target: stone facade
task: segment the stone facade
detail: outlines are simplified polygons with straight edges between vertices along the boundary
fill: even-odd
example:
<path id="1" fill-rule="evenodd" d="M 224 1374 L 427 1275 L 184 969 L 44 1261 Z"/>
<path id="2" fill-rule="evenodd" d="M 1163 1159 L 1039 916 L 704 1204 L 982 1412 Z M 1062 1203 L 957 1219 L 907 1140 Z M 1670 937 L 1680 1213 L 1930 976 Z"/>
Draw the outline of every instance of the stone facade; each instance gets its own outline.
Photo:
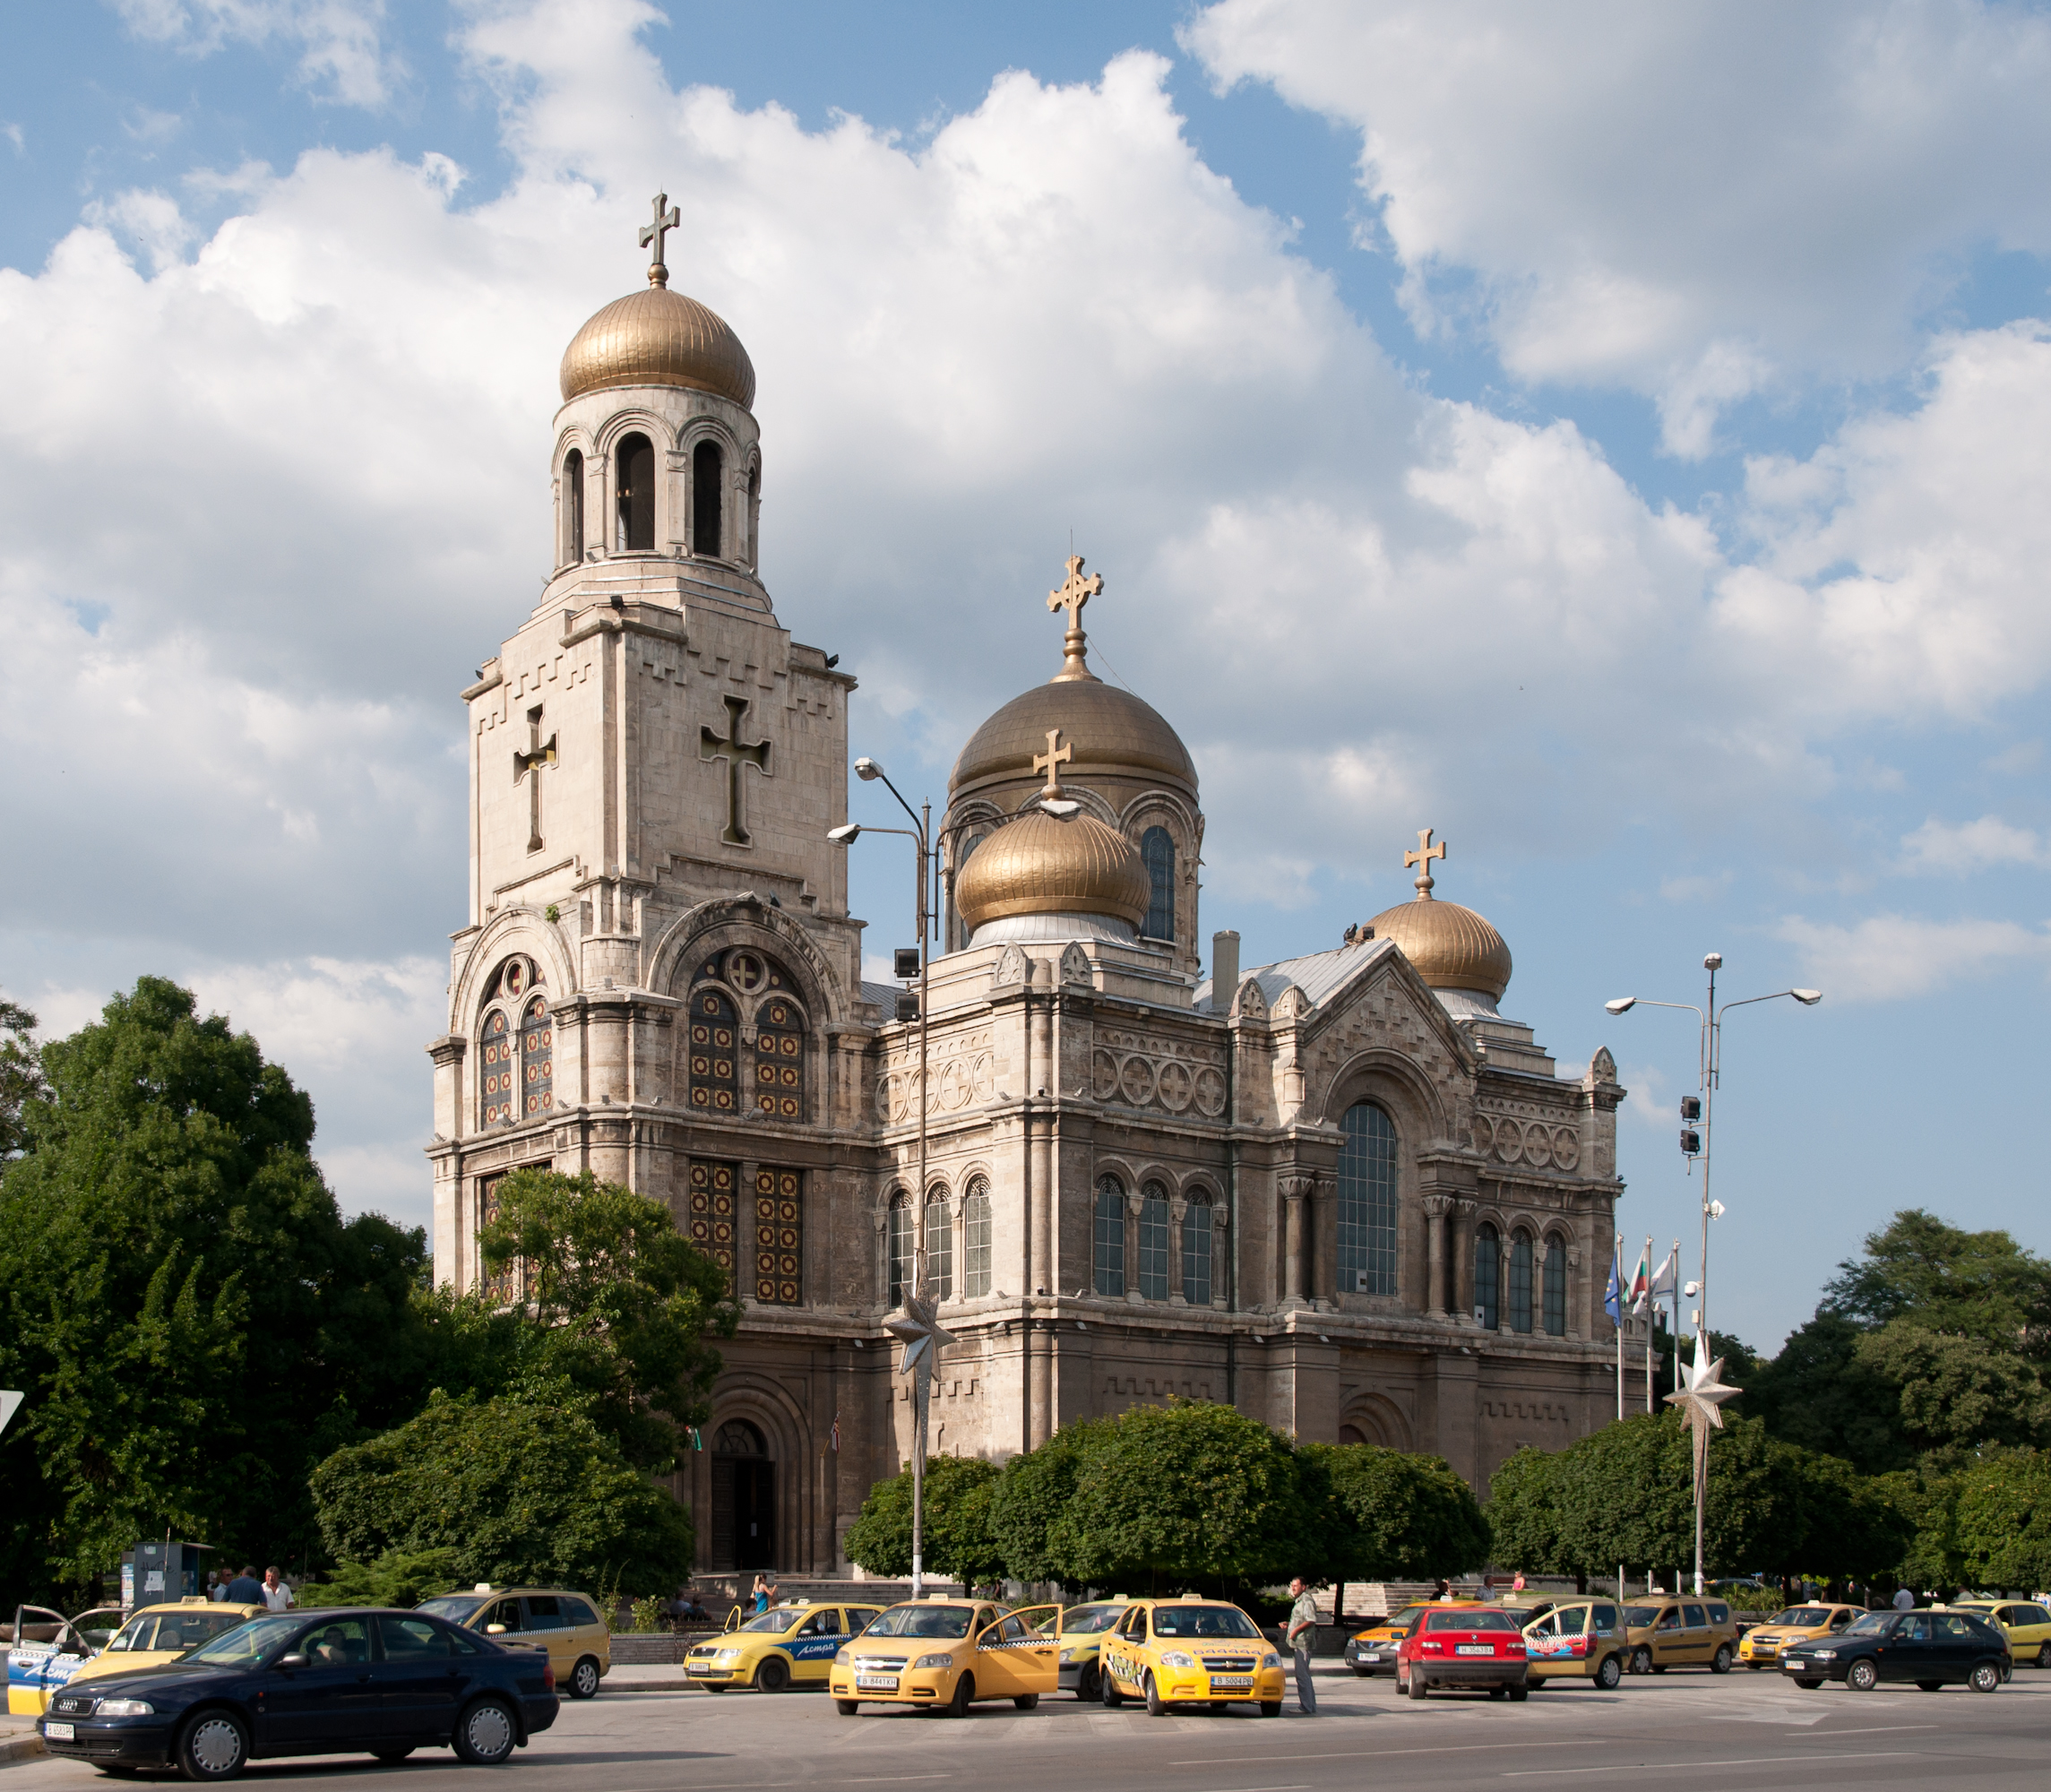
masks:
<path id="1" fill-rule="evenodd" d="M 695 1507 L 704 1567 L 845 1572 L 840 1542 L 871 1484 L 907 1459 L 911 1405 L 883 1331 L 917 1228 L 920 1028 L 893 1020 L 896 989 L 862 984 L 842 849 L 825 836 L 846 819 L 851 678 L 783 629 L 754 568 L 762 460 L 754 418 L 720 393 L 659 383 L 581 392 L 559 414 L 554 463 L 559 564 L 536 607 L 471 684 L 470 921 L 453 938 L 447 1034 L 434 1043 L 435 1274 L 477 1286 L 476 1234 L 496 1177 L 516 1166 L 590 1168 L 669 1203 L 682 1228 L 728 1264 L 745 1313 L 678 1493 Z M 974 943 L 952 913 L 928 1009 L 926 1263 L 956 1338 L 935 1381 L 933 1448 L 1003 1459 L 1068 1423 L 1176 1395 L 1221 1400 L 1306 1439 L 1370 1441 L 1441 1453 L 1478 1485 L 1520 1444 L 1562 1445 L 1604 1422 L 1615 1402 L 1614 1360 L 1601 1305 L 1613 1229 L 1616 1081 L 1608 1055 L 1563 1078 L 1525 1027 L 1435 990 L 1386 938 L 1199 982 L 1195 864 L 1203 825 L 1194 787 L 1092 788 L 1085 766 L 1066 788 L 1137 845 L 1150 826 L 1171 837 L 1176 903 L 1166 939 L 1087 937 Z M 950 840 L 1003 825 L 1031 792 L 986 780 L 948 820 Z M 1357 1122 L 1373 1126 L 1381 1180 L 1364 1196 Z M 1494 1309 L 1477 1283 L 1478 1248 L 1496 1268 Z"/>

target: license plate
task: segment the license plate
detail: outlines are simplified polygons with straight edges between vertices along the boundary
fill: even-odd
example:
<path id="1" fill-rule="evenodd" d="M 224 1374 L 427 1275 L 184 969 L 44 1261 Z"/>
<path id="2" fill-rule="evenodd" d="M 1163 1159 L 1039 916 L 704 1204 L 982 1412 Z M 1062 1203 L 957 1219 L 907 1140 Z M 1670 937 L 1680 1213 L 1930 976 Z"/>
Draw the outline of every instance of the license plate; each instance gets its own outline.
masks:
<path id="1" fill-rule="evenodd" d="M 75 1739 L 74 1725 L 67 1721 L 45 1720 L 44 1734 L 46 1739 L 53 1740 L 72 1741 Z"/>
<path id="2" fill-rule="evenodd" d="M 1364 1662 L 1374 1663 L 1378 1663 L 1382 1658 L 1378 1652 L 1369 1651 L 1365 1651 L 1358 1654 L 1357 1659 Z"/>
<path id="3" fill-rule="evenodd" d="M 710 1664 L 702 1663 L 692 1663 L 687 1665 L 687 1674 L 699 1676 L 710 1675 L 713 1670 Z"/>
<path id="4" fill-rule="evenodd" d="M 1212 1675 L 1209 1681 L 1213 1690 L 1227 1689 L 1251 1689 L 1254 1683 L 1252 1676 L 1223 1676 Z"/>
<path id="5" fill-rule="evenodd" d="M 1463 1656 L 1493 1656 L 1495 1652 L 1494 1647 L 1490 1645 L 1475 1644 L 1477 1645 L 1456 1645 L 1456 1654 Z"/>
<path id="6" fill-rule="evenodd" d="M 895 1692 L 899 1687 L 899 1677 L 895 1676 L 857 1676 L 856 1686 L 861 1690 L 886 1691 Z"/>
<path id="7" fill-rule="evenodd" d="M 1794 1672 L 1799 1672 L 1805 1664 L 1792 1658 L 1784 1658 L 1783 1667 L 1786 1671 Z"/>

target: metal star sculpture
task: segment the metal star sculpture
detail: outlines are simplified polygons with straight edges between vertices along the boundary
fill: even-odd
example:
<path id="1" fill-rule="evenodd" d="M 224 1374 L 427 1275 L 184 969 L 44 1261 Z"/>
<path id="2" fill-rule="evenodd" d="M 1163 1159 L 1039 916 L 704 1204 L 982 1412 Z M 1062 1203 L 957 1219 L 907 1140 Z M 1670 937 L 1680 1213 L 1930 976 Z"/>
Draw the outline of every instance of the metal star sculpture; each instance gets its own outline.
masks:
<path id="1" fill-rule="evenodd" d="M 904 1345 L 898 1369 L 900 1374 L 916 1374 L 921 1380 L 929 1377 L 940 1349 L 956 1340 L 939 1324 L 934 1302 L 915 1296 L 907 1297 L 903 1317 L 888 1321 L 885 1328 Z"/>
<path id="2" fill-rule="evenodd" d="M 1711 1359 L 1706 1338 L 1698 1332 L 1693 1359 L 1687 1369 L 1685 1385 L 1665 1397 L 1666 1402 L 1680 1407 L 1693 1434 L 1695 1469 L 1698 1478 L 1705 1462 L 1710 1432 L 1723 1426 L 1721 1404 L 1743 1391 L 1722 1382 L 1724 1358 Z"/>

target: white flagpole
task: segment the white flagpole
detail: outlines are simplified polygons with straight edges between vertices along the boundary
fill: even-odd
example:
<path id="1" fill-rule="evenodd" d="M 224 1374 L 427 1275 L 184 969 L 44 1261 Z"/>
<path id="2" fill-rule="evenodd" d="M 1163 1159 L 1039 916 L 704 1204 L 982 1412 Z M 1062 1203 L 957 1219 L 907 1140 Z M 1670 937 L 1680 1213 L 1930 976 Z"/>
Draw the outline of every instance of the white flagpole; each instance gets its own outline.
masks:
<path id="1" fill-rule="evenodd" d="M 1653 1410 L 1654 1390 L 1654 1372 L 1652 1302 L 1649 1285 L 1646 1305 L 1645 1369 L 1645 1410 L 1649 1416 Z M 1650 1253 L 1653 1240 L 1648 1235 L 1644 1260 L 1650 1282 L 1651 1274 Z"/>

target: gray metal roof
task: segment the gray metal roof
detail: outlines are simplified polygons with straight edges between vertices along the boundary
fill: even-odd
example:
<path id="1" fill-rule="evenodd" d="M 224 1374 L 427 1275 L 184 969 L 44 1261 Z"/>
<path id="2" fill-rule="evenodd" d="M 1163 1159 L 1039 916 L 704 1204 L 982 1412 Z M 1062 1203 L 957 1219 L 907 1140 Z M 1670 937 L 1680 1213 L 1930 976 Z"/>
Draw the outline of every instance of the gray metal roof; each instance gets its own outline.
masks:
<path id="1" fill-rule="evenodd" d="M 1314 1004 L 1322 1004 L 1377 957 L 1397 950 L 1393 941 L 1374 938 L 1328 951 L 1241 970 L 1240 982 L 1254 977 L 1271 1008 L 1290 985 L 1300 987 Z M 1226 993 L 1223 1006 L 1211 1010 L 1211 984 L 1208 979 L 1198 986 L 1194 1004 L 1197 1011 L 1225 1012 L 1237 989 Z"/>

